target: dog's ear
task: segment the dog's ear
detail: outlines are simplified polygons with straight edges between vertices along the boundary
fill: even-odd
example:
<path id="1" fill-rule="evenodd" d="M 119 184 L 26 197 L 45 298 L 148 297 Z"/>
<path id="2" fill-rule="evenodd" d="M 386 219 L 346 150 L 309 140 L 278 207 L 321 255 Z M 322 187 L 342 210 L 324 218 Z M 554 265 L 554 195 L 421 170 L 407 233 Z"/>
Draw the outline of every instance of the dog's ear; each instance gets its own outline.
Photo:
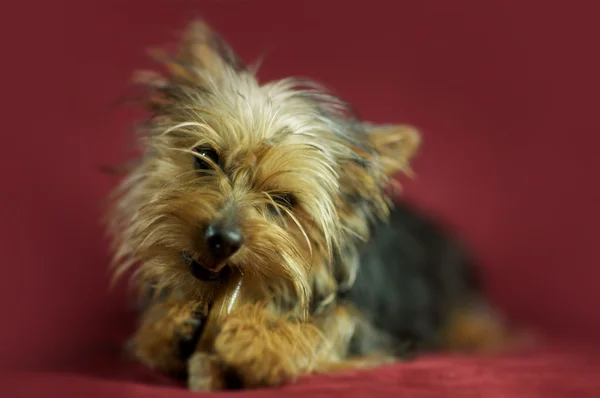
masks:
<path id="1" fill-rule="evenodd" d="M 153 72 L 144 71 L 136 73 L 134 80 L 139 83 L 148 85 L 157 88 L 166 87 L 172 81 L 181 84 L 191 84 L 209 89 L 224 81 L 234 73 L 238 73 L 247 69 L 240 57 L 236 54 L 221 36 L 202 20 L 195 20 L 189 24 L 182 37 L 175 55 L 171 55 L 160 49 L 152 49 L 149 55 L 166 67 L 170 75 L 168 78 Z"/>
<path id="2" fill-rule="evenodd" d="M 238 72 L 247 68 L 238 55 L 232 49 L 224 39 L 207 24 L 202 20 L 195 20 L 189 24 L 179 48 L 178 59 L 184 64 L 190 65 L 198 69 L 207 71 L 211 75 L 216 78 L 222 77 L 223 72 L 228 68 Z"/>
<path id="3" fill-rule="evenodd" d="M 415 128 L 407 125 L 377 125 L 365 122 L 364 126 L 367 131 L 371 147 L 374 149 L 380 160 L 378 160 L 383 172 L 387 177 L 391 177 L 400 172 L 411 174 L 410 164 L 419 149 L 421 142 L 421 136 Z"/>
<path id="4" fill-rule="evenodd" d="M 400 184 L 394 177 L 401 172 L 412 177 L 411 163 L 419 148 L 421 140 L 419 132 L 413 127 L 406 125 L 379 125 L 363 122 L 360 130 L 367 134 L 361 136 L 362 143 L 358 145 L 352 145 L 352 153 L 357 157 L 343 162 L 340 174 L 341 195 L 340 196 L 341 208 L 345 208 L 348 213 L 357 214 L 357 205 L 350 202 L 367 199 L 374 207 L 370 210 L 380 214 L 387 212 L 387 204 L 388 200 L 382 190 L 401 188 Z M 360 208 L 359 213 L 367 210 Z M 351 220 L 350 215 L 346 219 Z"/>

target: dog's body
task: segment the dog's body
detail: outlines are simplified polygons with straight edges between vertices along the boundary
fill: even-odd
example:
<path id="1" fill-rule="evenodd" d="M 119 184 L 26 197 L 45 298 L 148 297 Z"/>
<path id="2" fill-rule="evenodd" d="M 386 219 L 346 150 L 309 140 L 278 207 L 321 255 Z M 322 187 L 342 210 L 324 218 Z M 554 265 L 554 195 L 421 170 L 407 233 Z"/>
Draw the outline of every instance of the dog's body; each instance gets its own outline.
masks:
<path id="1" fill-rule="evenodd" d="M 244 387 L 275 385 L 307 374 L 378 365 L 409 354 L 413 346 L 428 348 L 462 346 L 486 347 L 501 328 L 494 318 L 479 316 L 487 306 L 471 281 L 468 259 L 453 240 L 412 210 L 397 208 L 390 218 L 390 184 L 397 173 L 410 171 L 409 163 L 420 143 L 419 134 L 412 127 L 375 125 L 357 119 L 345 103 L 312 83 L 286 79 L 262 85 L 219 36 L 201 21 L 191 25 L 177 56 L 155 54 L 168 70 L 167 78 L 156 73 L 139 74 L 138 81 L 150 89 L 147 106 L 153 112 L 143 143 L 144 154 L 120 186 L 110 221 L 110 230 L 114 238 L 117 275 L 135 267 L 137 287 L 150 298 L 130 347 L 135 357 L 147 365 L 174 374 L 188 374 L 191 389 L 218 389 L 226 387 L 224 374 L 235 374 Z M 234 276 L 242 274 L 244 283 L 243 305 L 229 313 L 219 324 L 209 351 L 198 351 L 195 346 L 212 305 Z"/>

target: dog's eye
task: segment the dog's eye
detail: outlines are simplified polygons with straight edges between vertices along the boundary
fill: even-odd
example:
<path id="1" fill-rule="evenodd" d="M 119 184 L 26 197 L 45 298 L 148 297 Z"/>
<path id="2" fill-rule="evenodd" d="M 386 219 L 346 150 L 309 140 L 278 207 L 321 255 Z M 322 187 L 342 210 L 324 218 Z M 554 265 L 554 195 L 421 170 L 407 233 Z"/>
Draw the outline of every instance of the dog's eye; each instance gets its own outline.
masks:
<path id="1" fill-rule="evenodd" d="M 210 148 L 206 147 L 200 147 L 195 149 L 195 151 L 197 154 L 194 159 L 195 168 L 199 170 L 205 170 L 213 168 L 213 164 L 218 166 L 220 164 L 218 155 L 216 151 Z"/>
<path id="2" fill-rule="evenodd" d="M 282 212 L 282 209 L 278 207 L 282 207 L 286 209 L 291 210 L 296 206 L 297 202 L 297 198 L 293 194 L 289 193 L 283 193 L 279 194 L 272 194 L 271 197 L 276 205 L 272 204 L 269 205 L 269 208 L 272 213 L 278 214 Z"/>

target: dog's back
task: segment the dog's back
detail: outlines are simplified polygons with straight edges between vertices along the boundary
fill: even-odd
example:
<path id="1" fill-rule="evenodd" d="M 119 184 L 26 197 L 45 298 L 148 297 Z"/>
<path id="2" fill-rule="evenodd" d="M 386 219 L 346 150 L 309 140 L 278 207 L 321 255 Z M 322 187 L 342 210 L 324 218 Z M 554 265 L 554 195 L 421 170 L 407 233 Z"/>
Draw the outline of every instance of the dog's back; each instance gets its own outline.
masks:
<path id="1" fill-rule="evenodd" d="M 400 357 L 409 346 L 422 350 L 457 348 L 479 349 L 481 345 L 492 345 L 500 326 L 491 314 L 491 310 L 481 292 L 479 279 L 470 254 L 455 236 L 447 231 L 438 223 L 407 203 L 399 202 L 392 212 L 389 223 L 380 224 L 374 227 L 372 238 L 361 250 L 361 261 L 355 285 L 341 296 L 359 309 L 377 331 L 377 341 L 388 341 L 382 349 L 393 349 Z M 359 338 L 364 340 L 354 345 L 355 354 L 364 354 L 373 349 L 373 332 Z"/>

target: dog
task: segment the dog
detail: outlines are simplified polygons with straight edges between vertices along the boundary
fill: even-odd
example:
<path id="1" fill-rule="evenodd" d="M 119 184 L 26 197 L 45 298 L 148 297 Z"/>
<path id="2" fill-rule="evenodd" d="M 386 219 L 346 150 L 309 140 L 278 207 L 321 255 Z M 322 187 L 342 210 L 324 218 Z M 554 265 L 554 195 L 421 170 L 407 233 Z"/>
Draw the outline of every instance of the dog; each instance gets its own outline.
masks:
<path id="1" fill-rule="evenodd" d="M 139 326 L 128 346 L 134 358 L 150 367 L 188 380 L 191 389 L 216 390 L 238 386 L 246 388 L 281 385 L 304 375 L 380 366 L 428 349 L 486 349 L 498 343 L 504 327 L 484 298 L 467 254 L 453 238 L 406 204 L 394 204 L 396 175 L 411 173 L 410 163 L 420 147 L 420 133 L 409 125 L 379 125 L 360 120 L 349 105 L 315 82 L 289 78 L 260 84 L 255 66 L 247 66 L 221 37 L 202 20 L 190 23 L 175 54 L 154 50 L 151 55 L 164 67 L 160 72 L 142 71 L 134 79 L 145 89 L 144 104 L 151 114 L 142 129 L 140 157 L 132 164 L 115 192 L 108 220 L 114 251 L 115 279 L 129 271 L 144 301 Z M 233 273 L 242 274 L 246 293 L 243 305 L 224 318 L 209 353 L 198 353 L 196 346 L 212 304 Z"/>

